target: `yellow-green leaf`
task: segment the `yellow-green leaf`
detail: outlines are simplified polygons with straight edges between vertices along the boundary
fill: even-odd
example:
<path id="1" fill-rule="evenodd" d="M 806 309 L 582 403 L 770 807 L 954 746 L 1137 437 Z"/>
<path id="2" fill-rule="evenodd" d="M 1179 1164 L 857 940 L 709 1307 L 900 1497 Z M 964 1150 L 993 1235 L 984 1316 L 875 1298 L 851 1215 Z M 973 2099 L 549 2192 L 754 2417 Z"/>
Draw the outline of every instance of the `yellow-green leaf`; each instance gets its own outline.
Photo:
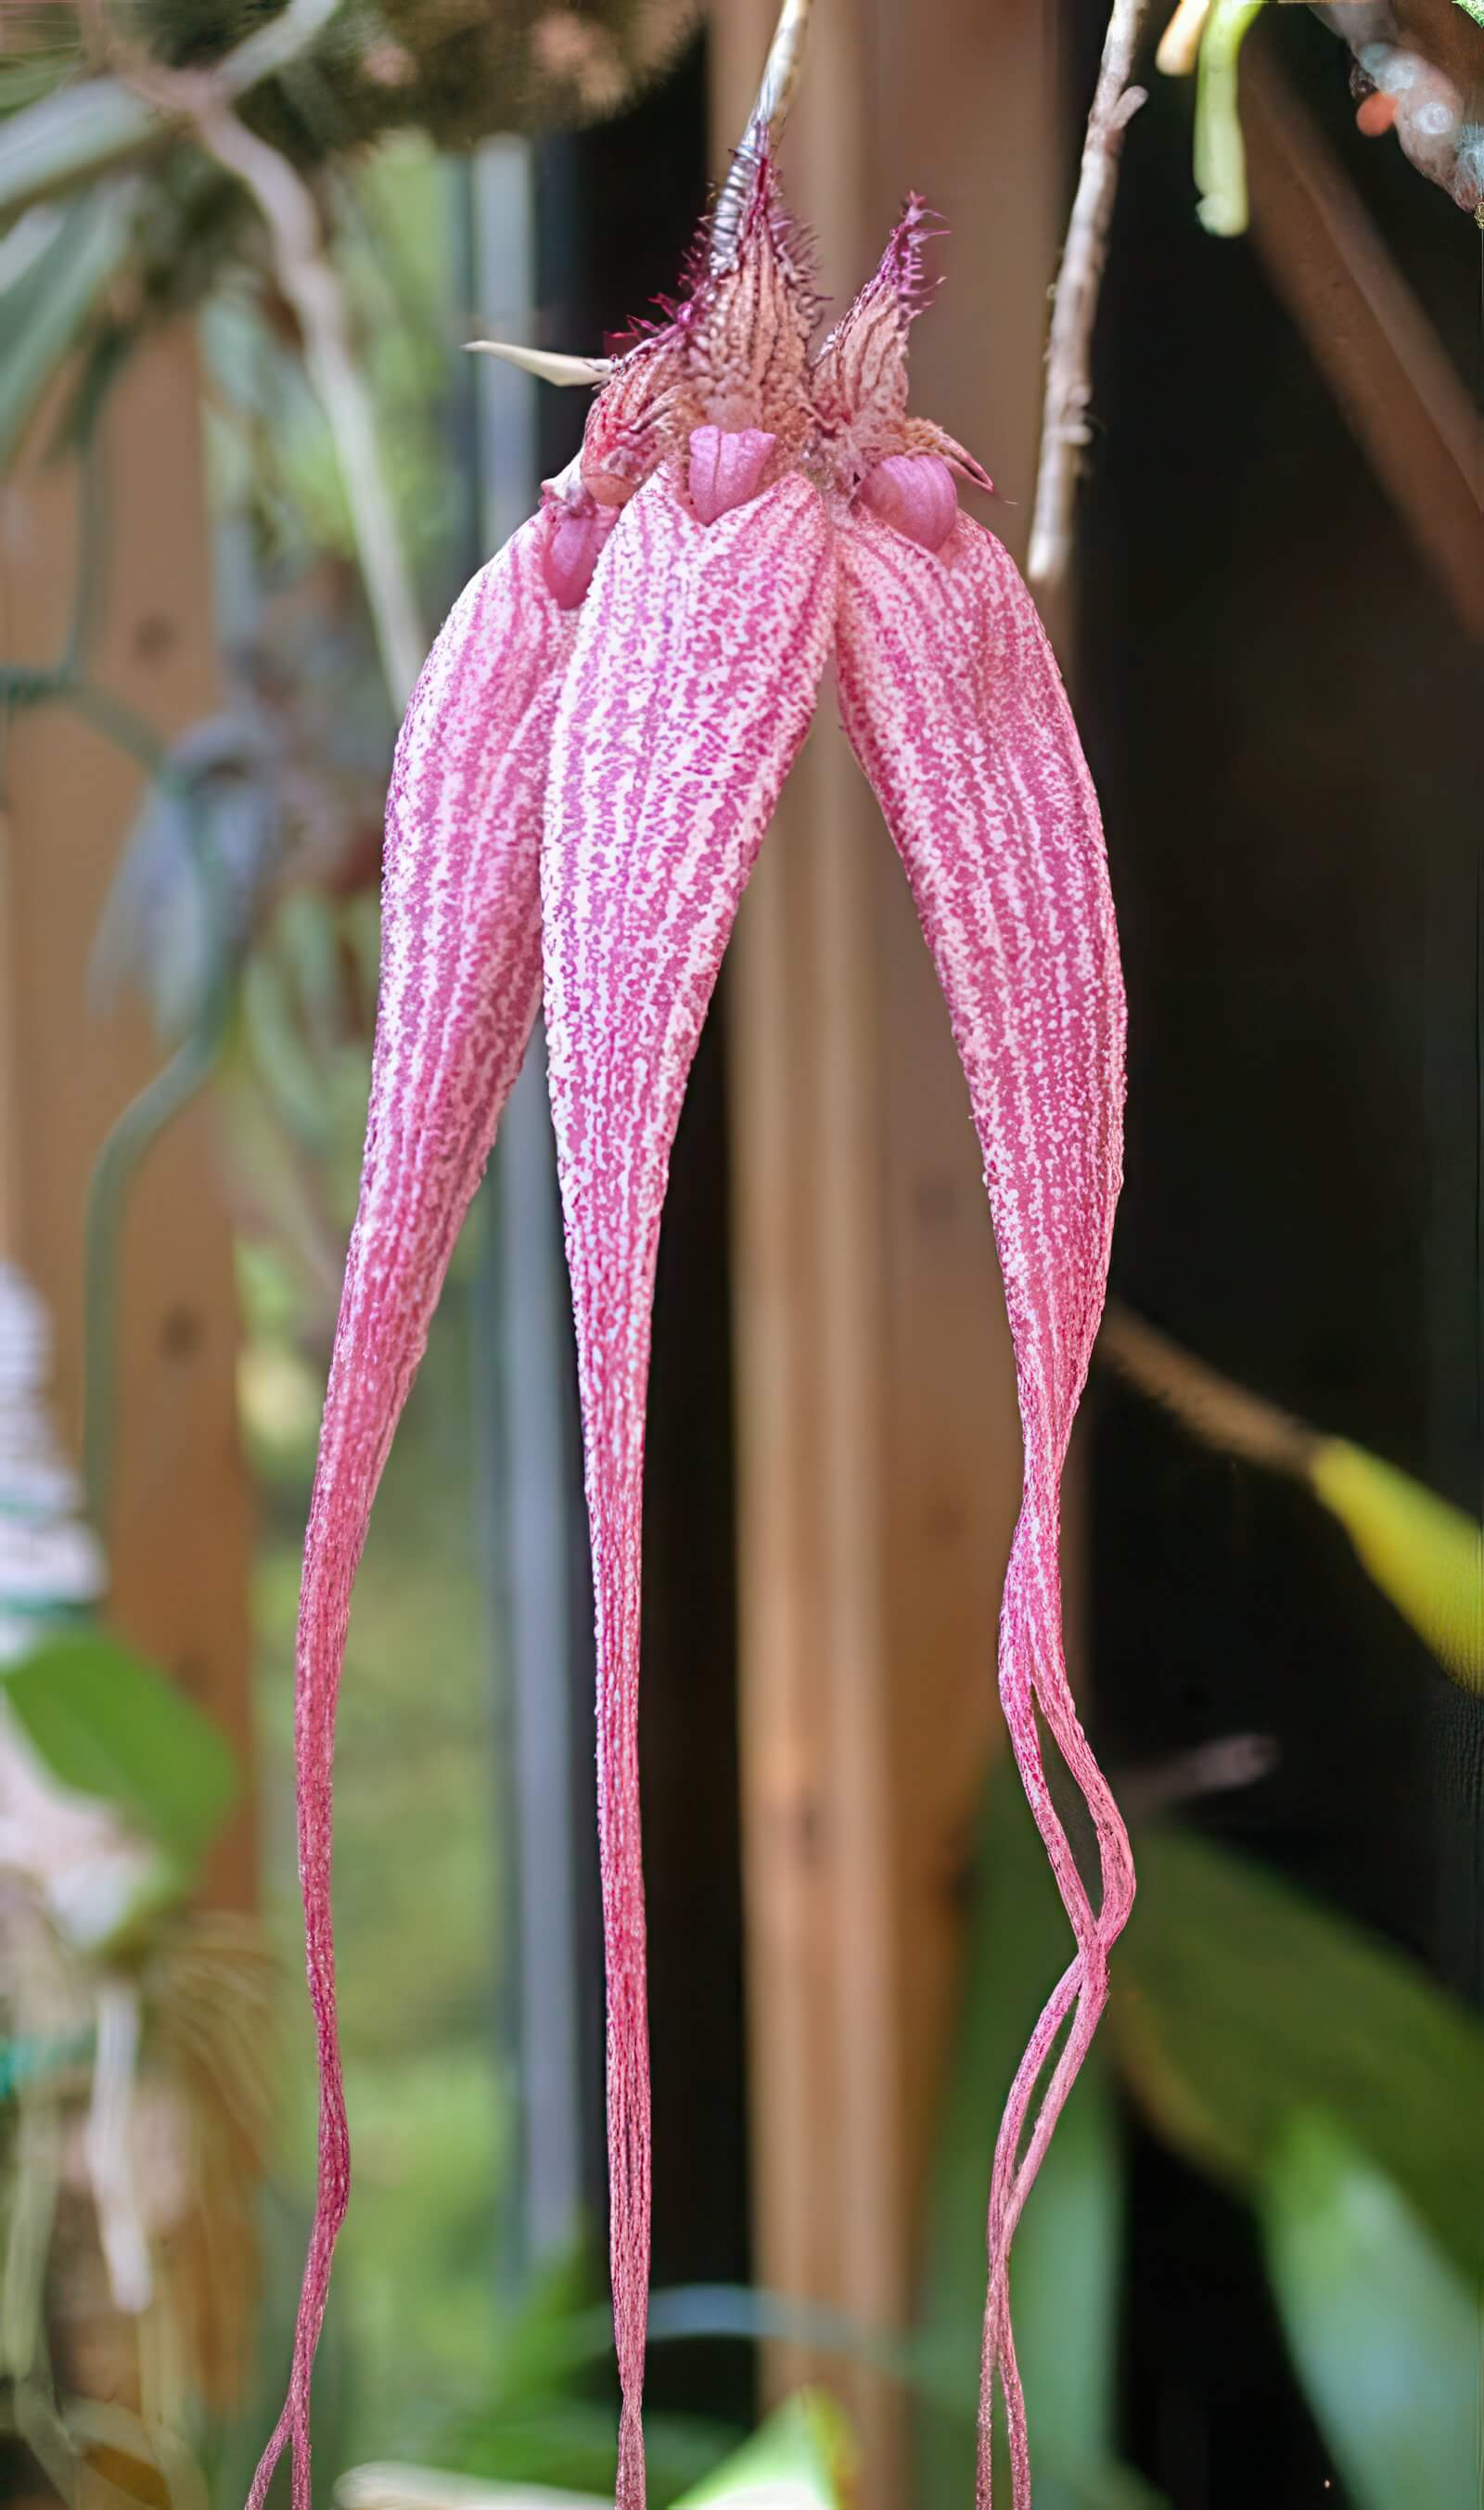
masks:
<path id="1" fill-rule="evenodd" d="M 1264 5 L 1264 0 L 1213 0 L 1199 55 L 1194 158 L 1199 218 L 1209 233 L 1230 237 L 1244 232 L 1248 222 L 1246 165 L 1239 114 L 1237 62 L 1244 38 Z"/>
<path id="2" fill-rule="evenodd" d="M 674 2506 L 679 2510 L 842 2510 L 855 2454 L 849 2429 L 838 2406 L 823 2390 L 806 2390 L 791 2398 L 744 2446 Z"/>
<path id="3" fill-rule="evenodd" d="M 1317 1446 L 1310 1465 L 1312 1484 L 1319 1499 L 1343 1524 L 1369 1574 L 1456 1680 L 1474 1692 L 1484 1690 L 1484 1529 L 1468 1515 L 1389 1465 L 1343 1440 L 1329 1439 Z"/>

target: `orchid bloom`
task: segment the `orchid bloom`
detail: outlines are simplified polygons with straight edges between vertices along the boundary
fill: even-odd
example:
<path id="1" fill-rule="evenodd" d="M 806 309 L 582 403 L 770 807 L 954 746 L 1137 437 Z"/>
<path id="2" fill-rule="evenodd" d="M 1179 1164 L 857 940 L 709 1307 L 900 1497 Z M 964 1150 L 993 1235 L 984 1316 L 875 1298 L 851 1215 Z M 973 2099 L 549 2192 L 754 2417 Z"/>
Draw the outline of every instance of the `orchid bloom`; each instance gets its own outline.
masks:
<path id="1" fill-rule="evenodd" d="M 908 327 L 924 305 L 922 203 L 912 199 L 876 274 L 812 360 L 813 304 L 764 143 L 757 145 L 735 226 L 666 318 L 615 363 L 590 411 L 580 464 L 463 593 L 427 662 L 399 746 L 388 809 L 381 995 L 362 1184 L 328 1386 L 300 1604 L 296 1734 L 308 1966 L 322 2070 L 319 2192 L 288 2400 L 252 2490 L 254 2510 L 290 2437 L 298 2510 L 309 2510 L 309 2377 L 349 2181 L 330 1919 L 331 1753 L 351 1590 L 375 1490 L 455 1241 L 543 998 L 578 1350 L 595 1598 L 599 1815 L 606 1974 L 612 2281 L 621 2382 L 619 2510 L 643 2510 L 642 2388 L 649 2259 L 650 2111 L 637 1754 L 642 1461 L 652 1303 L 667 1165 L 688 1073 L 742 890 L 832 659 L 845 721 L 899 851 L 947 1002 L 983 1154 L 1017 1359 L 1026 1466 L 1001 1628 L 1001 1686 L 1014 1749 L 1070 1914 L 1077 1949 L 1011 2091 L 992 2181 L 980 2500 L 987 2501 L 993 2391 L 1007 2395 L 1017 2510 L 1030 2499 L 1025 2429 L 1008 2313 L 1008 2246 L 1037 2161 L 1106 1997 L 1107 1952 L 1132 1898 L 1126 1839 L 1069 1695 L 1060 1634 L 1058 1538 L 1060 1473 L 1102 1304 L 1121 1157 L 1123 1009 L 1099 812 L 1052 657 L 1015 567 L 997 538 L 959 512 L 957 478 L 990 484 L 963 448 L 906 408 Z M 1101 1906 L 1092 1906 L 1043 1777 L 1038 1709 L 1087 1797 L 1102 1848 Z M 1037 2080 L 1069 2015 L 1072 2024 L 1022 2156 Z"/>

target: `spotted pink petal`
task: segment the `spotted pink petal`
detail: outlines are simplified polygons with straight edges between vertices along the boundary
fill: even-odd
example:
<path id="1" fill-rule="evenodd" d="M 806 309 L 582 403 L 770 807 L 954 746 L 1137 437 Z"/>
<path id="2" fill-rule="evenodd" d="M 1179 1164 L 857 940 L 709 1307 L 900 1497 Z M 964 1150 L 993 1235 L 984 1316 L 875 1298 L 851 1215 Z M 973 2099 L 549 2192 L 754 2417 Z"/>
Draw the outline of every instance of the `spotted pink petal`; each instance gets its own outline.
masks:
<path id="1" fill-rule="evenodd" d="M 818 493 L 797 475 L 704 526 L 691 515 L 669 475 L 661 472 L 625 507 L 587 602 L 557 715 L 542 865 L 548 1046 L 579 1356 L 597 1638 L 599 1823 L 608 1999 L 608 2098 L 612 2280 L 623 2402 L 617 2510 L 643 2510 L 644 2473 L 640 2421 L 649 2261 L 650 2161 L 644 1911 L 637 1771 L 641 1506 L 645 1410 L 656 1260 L 669 1158 L 686 1081 L 735 913 L 786 771 L 806 732 L 831 634 L 834 595 L 831 537 Z"/>
<path id="2" fill-rule="evenodd" d="M 1134 1881 L 1125 1831 L 1076 1715 L 1063 1655 L 1058 1561 L 1061 1471 L 1101 1310 L 1122 1160 L 1123 999 L 1099 813 L 1060 681 L 1029 595 L 1002 544 L 963 515 L 936 555 L 857 507 L 840 529 L 839 675 L 844 718 L 900 851 L 947 1003 L 980 1141 L 1015 1350 L 1024 1451 L 1022 1506 L 1007 1578 L 1000 1641 L 1001 1689 L 1013 1749 L 1076 1934 L 1077 1957 L 1045 2012 L 1012 2090 L 997 2149 L 990 2214 L 978 2500 L 988 2510 L 994 2380 L 1007 2392 L 1016 2510 L 1029 2510 L 1030 2481 L 1023 2408 L 1008 2316 L 1008 2250 L 1025 2194 L 1107 1997 L 1107 1954 L 1130 1908 Z M 1036 1723 L 1039 1708 L 1088 1803 L 1099 1840 L 1103 1896 L 1094 1910 L 1047 1791 Z M 1037 2083 L 1069 2014 L 1071 2026 L 1022 2161 L 1019 2146 Z"/>
<path id="3" fill-rule="evenodd" d="M 333 1733 L 352 1592 L 375 1490 L 422 1351 L 448 1262 L 527 1041 L 540 995 L 539 841 L 548 754 L 561 669 L 576 637 L 576 618 L 557 609 L 542 571 L 552 517 L 538 514 L 468 587 L 437 641 L 415 692 L 398 748 L 388 805 L 379 1009 L 359 1214 L 352 1236 L 323 1423 L 300 1596 L 295 1720 L 299 1847 L 308 1972 L 321 2070 L 318 2199 L 297 2321 L 289 2397 L 256 2472 L 248 2510 L 259 2510 L 282 2449 L 292 2439 L 294 2510 L 310 2510 L 310 2381 L 349 2181 L 349 2151 L 338 2042 L 330 1894 Z"/>

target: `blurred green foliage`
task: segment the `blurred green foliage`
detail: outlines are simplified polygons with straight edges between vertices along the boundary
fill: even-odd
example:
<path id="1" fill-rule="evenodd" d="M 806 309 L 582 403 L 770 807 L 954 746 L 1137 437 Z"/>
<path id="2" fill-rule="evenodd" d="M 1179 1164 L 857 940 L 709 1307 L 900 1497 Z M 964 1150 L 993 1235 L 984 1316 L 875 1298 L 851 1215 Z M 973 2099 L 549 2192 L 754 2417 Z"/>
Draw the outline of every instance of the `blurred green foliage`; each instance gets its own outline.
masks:
<path id="1" fill-rule="evenodd" d="M 357 1590 L 340 1709 L 335 1900 L 342 2029 L 358 2193 L 341 2243 L 330 2311 L 351 2360 L 346 2448 L 359 2457 L 415 2453 L 440 2434 L 455 2400 L 478 2393 L 500 2352 L 495 2210 L 507 2163 L 511 2090 L 497 2068 L 493 2016 L 501 1924 L 490 1723 L 494 1677 L 474 1544 L 469 1303 L 455 1272 L 384 1480 Z M 294 1287 L 260 1245 L 242 1272 L 248 1307 L 247 1371 L 265 1371 L 276 1403 L 266 1434 L 259 1406 L 254 1450 L 263 1484 L 264 1532 L 255 1584 L 266 1921 L 291 1979 L 303 1965 L 292 1828 L 292 1667 L 300 1555 L 318 1425 L 320 1379 L 297 1342 Z M 301 1997 L 288 2142 L 294 2175 L 306 2186 L 313 2142 L 314 2084 L 307 2008 Z"/>
<path id="2" fill-rule="evenodd" d="M 1267 2163 L 1298 2116 L 1317 2112 L 1334 2120 L 1395 2185 L 1465 2272 L 1484 2275 L 1484 2026 L 1409 1959 L 1251 1863 L 1187 1832 L 1148 1832 L 1139 1843 L 1140 1895 L 1116 1965 L 1111 2022 L 1123 2075 L 1160 2131 L 1196 2165 L 1249 2197 L 1256 2197 Z"/>
<path id="3" fill-rule="evenodd" d="M 536 2273 L 517 2304 L 503 2313 L 476 2397 L 447 2420 L 431 2453 L 435 2464 L 491 2482 L 538 2486 L 612 2499 L 617 2470 L 617 2405 L 611 2377 L 612 2334 L 608 2311 L 599 2298 L 600 2278 L 587 2258 L 577 2253 Z M 669 2510 L 737 2447 L 739 2434 L 699 2417 L 661 2413 L 646 2417 L 648 2497 L 655 2510 Z"/>
<path id="4" fill-rule="evenodd" d="M 1138 1839 L 1139 1899 L 1113 1964 L 1114 1994 L 1104 2039 L 1077 2083 L 1025 2209 L 1011 2266 L 1016 2338 L 1041 2504 L 1052 2510 L 1157 2510 L 1157 2497 L 1117 2461 L 1116 2368 L 1123 2280 L 1123 2173 L 1116 2080 L 1184 2158 L 1250 2201 L 1261 2218 L 1274 2287 L 1301 2383 L 1361 2510 L 1462 2510 L 1476 2462 L 1484 2238 L 1484 2027 L 1409 1960 L 1262 1869 L 1184 1830 L 1160 1828 Z M 924 2309 L 930 2375 L 919 2416 L 921 2491 L 926 2510 L 951 2510 L 971 2491 L 990 2137 L 1027 2035 L 1068 1954 L 1067 1923 L 1013 1770 L 999 1770 L 989 1789 L 960 2038 L 936 2161 Z"/>
<path id="5" fill-rule="evenodd" d="M 985 2282 L 985 2224 L 993 2137 L 1003 2103 L 1039 2012 L 1069 1954 L 1066 1922 L 1042 1845 L 1012 1769 L 997 1771 L 986 1804 L 954 2063 L 934 2157 L 928 2250 L 921 2307 L 930 2388 L 917 2415 L 919 2483 L 924 2510 L 952 2510 L 973 2497 L 980 2337 Z M 1014 2330 L 1040 2504 L 1046 2510 L 1160 2510 L 1157 2496 L 1117 2458 L 1117 2373 L 1125 2207 L 1122 2145 L 1106 2046 L 1099 2041 L 1077 2080 L 1026 2205 L 1013 2251 Z M 997 2465 L 997 2490 L 1009 2497 L 1007 2457 Z"/>
<path id="6" fill-rule="evenodd" d="M 404 548 L 415 576 L 431 595 L 430 616 L 445 592 L 448 543 L 461 518 L 464 490 L 447 451 L 447 400 L 456 383 L 460 312 L 453 295 L 450 170 L 422 135 L 404 132 L 336 181 L 336 261 Z M 203 346 L 214 389 L 207 412 L 214 506 L 249 518 L 260 563 L 277 571 L 329 554 L 353 563 L 356 532 L 331 430 L 273 299 L 246 273 L 227 272 L 203 306 Z"/>
<path id="7" fill-rule="evenodd" d="M 1442 2510 L 1476 2494 L 1480 2462 L 1479 2378 L 1484 2353 L 1484 2288 L 1477 2273 L 1461 2273 L 1388 2179 L 1332 2119 L 1315 2112 L 1295 2116 L 1266 2162 L 1259 2199 L 1273 2285 L 1293 2356 L 1313 2411 L 1357 2510 Z"/>
<path id="8" fill-rule="evenodd" d="M 0 1669 L 0 1690 L 12 1714 L 51 1774 L 70 1789 L 111 1805 L 161 1847 L 179 1885 L 187 1885 L 234 1802 L 239 1781 L 230 1747 L 216 1727 L 164 1674 L 101 1630 L 90 1627 L 50 1635 L 32 1654 Z"/>
<path id="9" fill-rule="evenodd" d="M 839 2510 L 848 2497 L 855 2453 L 849 2427 L 833 2399 L 824 2391 L 811 2390 L 794 2395 L 730 2458 L 683 2497 L 675 2510 L 721 2510 L 726 2503 L 766 2502 L 771 2510 Z"/>
<path id="10" fill-rule="evenodd" d="M 546 0 L 340 0 L 296 57 L 251 88 L 243 117 L 257 133 L 301 167 L 313 167 L 395 131 L 419 127 L 447 148 L 465 148 L 495 132 L 577 126 L 611 114 L 672 57 L 698 19 L 696 0 L 584 0 L 561 8 Z M 283 13 L 286 0 L 135 0 L 116 13 L 119 29 L 170 69 L 205 70 L 216 64 Z M 37 40 L 19 42 L 0 57 L 0 116 L 20 113 L 89 66 L 81 11 L 55 4 L 36 27 Z"/>

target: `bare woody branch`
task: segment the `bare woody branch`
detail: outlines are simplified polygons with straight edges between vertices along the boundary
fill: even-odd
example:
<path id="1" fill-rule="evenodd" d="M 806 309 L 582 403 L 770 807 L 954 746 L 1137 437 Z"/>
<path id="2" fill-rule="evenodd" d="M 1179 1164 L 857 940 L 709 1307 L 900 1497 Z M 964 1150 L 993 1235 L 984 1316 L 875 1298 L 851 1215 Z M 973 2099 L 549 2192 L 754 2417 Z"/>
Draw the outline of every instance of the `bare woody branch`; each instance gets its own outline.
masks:
<path id="1" fill-rule="evenodd" d="M 1146 95 L 1129 82 L 1148 0 L 1114 0 L 1084 146 L 1080 174 L 1056 285 L 1047 352 L 1044 418 L 1027 575 L 1037 592 L 1056 589 L 1065 574 L 1072 551 L 1074 509 L 1083 449 L 1089 437 L 1087 415 L 1091 395 L 1091 346 L 1125 128 Z"/>

